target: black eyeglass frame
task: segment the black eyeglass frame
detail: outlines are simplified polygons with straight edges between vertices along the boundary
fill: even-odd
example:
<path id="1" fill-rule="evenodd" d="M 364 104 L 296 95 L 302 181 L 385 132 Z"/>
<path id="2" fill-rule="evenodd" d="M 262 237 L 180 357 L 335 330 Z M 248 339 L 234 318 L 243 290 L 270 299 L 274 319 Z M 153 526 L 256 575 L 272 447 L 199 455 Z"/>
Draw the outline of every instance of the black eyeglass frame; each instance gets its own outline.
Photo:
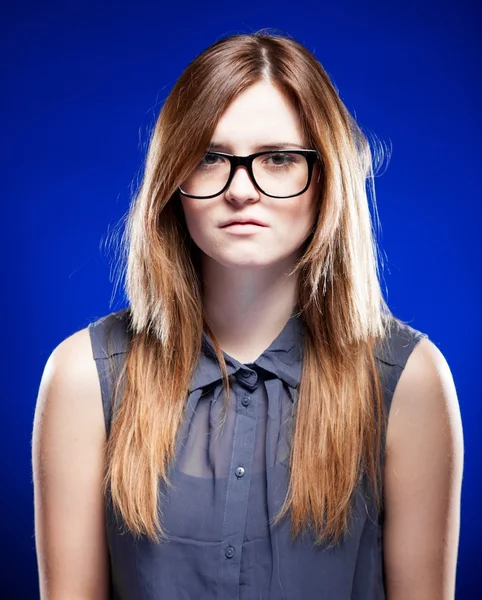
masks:
<path id="1" fill-rule="evenodd" d="M 321 164 L 321 158 L 317 150 L 309 149 L 275 149 L 256 153 L 246 156 L 237 156 L 222 152 L 213 151 L 205 152 L 207 154 L 225 157 L 230 161 L 230 174 L 224 187 L 218 193 L 207 196 L 197 196 L 185 193 L 179 185 L 178 191 L 187 197 L 197 199 L 208 199 L 213 198 L 225 192 L 231 183 L 237 168 L 242 165 L 247 169 L 250 179 L 256 189 L 266 196 L 274 198 L 288 198 L 295 197 L 304 193 L 308 188 L 311 182 L 314 164 L 317 160 Z M 286 153 L 303 155 L 307 161 L 308 167 L 308 174 L 307 183 L 303 190 L 295 194 L 284 196 L 279 196 L 267 194 L 258 184 L 254 175 L 252 166 L 253 160 L 260 156 L 269 154 Z"/>

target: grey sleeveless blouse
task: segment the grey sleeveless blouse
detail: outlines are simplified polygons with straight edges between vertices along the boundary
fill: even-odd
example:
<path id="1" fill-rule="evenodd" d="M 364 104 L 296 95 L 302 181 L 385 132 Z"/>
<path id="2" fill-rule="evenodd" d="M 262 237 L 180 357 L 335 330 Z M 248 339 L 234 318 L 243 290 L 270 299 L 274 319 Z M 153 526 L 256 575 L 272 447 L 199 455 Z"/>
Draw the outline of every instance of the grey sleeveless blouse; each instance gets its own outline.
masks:
<path id="1" fill-rule="evenodd" d="M 314 546 L 311 533 L 306 533 L 291 543 L 288 517 L 273 527 L 270 523 L 280 508 L 287 490 L 290 423 L 296 408 L 297 396 L 296 389 L 301 377 L 303 327 L 301 318 L 293 314 L 278 336 L 254 363 L 242 364 L 224 352 L 231 386 L 231 401 L 225 428 L 218 432 L 223 400 L 221 376 L 209 338 L 203 333 L 202 352 L 189 389 L 186 417 L 178 437 L 176 455 L 170 474 L 174 489 L 168 490 L 160 483 L 159 490 L 163 524 L 169 540 L 156 545 L 146 537 L 133 537 L 114 514 L 110 501 L 106 498 L 105 509 L 108 546 L 110 557 L 111 598 L 118 600 L 381 600 L 385 598 L 383 566 L 383 511 L 376 512 L 365 480 L 355 498 L 351 530 L 337 546 Z M 93 353 L 100 380 L 107 435 L 112 421 L 111 398 L 114 380 L 124 361 L 129 337 L 128 308 L 101 318 L 89 325 Z M 377 349 L 376 356 L 383 384 L 386 408 L 388 413 L 396 384 L 412 350 L 424 334 L 394 318 L 388 342 Z"/>

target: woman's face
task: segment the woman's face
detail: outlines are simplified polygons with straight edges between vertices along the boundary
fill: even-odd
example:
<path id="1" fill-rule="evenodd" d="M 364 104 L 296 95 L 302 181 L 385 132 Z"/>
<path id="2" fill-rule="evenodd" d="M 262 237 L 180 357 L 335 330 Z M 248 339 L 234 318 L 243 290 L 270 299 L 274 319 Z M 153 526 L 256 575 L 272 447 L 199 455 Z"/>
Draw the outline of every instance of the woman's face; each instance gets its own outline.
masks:
<path id="1" fill-rule="evenodd" d="M 206 199 L 195 199 L 181 195 L 181 202 L 190 235 L 203 254 L 203 261 L 211 260 L 230 268 L 248 268 L 267 267 L 276 263 L 294 263 L 298 256 L 300 247 L 312 230 L 316 214 L 318 165 L 315 165 L 310 186 L 303 194 L 289 198 L 274 198 L 257 191 L 244 167 L 238 167 L 228 189 L 214 198 Z M 263 81 L 252 86 L 239 95 L 222 115 L 210 143 L 218 151 L 244 156 L 260 151 L 279 148 L 280 143 L 285 148 L 306 148 L 296 110 L 278 89 Z M 240 226 L 230 228 L 222 227 L 227 221 L 238 218 L 254 219 L 264 223 L 264 227 Z"/>

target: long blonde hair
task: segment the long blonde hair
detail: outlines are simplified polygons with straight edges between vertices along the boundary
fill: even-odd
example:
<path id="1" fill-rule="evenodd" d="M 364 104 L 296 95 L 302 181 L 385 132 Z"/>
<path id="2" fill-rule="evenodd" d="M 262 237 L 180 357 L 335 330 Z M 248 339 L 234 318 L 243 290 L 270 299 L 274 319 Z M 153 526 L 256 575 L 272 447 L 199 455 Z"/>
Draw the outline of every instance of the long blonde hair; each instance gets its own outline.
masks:
<path id="1" fill-rule="evenodd" d="M 229 382 L 221 349 L 208 326 L 203 312 L 198 250 L 191 243 L 176 190 L 204 155 L 220 116 L 236 96 L 260 79 L 268 80 L 289 98 L 298 112 L 309 147 L 319 150 L 323 166 L 316 223 L 294 270 L 299 280 L 298 305 L 306 330 L 303 365 L 291 443 L 289 488 L 276 522 L 290 511 L 293 539 L 308 525 L 314 530 L 316 543 L 336 541 L 349 529 L 350 511 L 355 492 L 365 474 L 371 481 L 374 501 L 380 506 L 380 455 L 385 423 L 383 400 L 374 351 L 374 343 L 385 336 L 390 313 L 381 293 L 376 238 L 367 200 L 374 197 L 372 155 L 368 140 L 344 105 L 323 67 L 303 45 L 288 37 L 260 32 L 234 35 L 214 43 L 189 64 L 172 89 L 161 110 L 150 141 L 143 178 L 129 212 L 124 238 L 126 292 L 129 302 L 130 341 L 122 376 L 123 392 L 116 409 L 106 449 L 105 493 L 109 493 L 114 507 L 132 533 L 160 542 L 165 535 L 158 489 L 160 479 L 170 486 L 168 471 L 174 457 L 177 434 L 182 421 L 191 378 L 199 357 L 203 328 L 213 340 L 227 393 Z"/>

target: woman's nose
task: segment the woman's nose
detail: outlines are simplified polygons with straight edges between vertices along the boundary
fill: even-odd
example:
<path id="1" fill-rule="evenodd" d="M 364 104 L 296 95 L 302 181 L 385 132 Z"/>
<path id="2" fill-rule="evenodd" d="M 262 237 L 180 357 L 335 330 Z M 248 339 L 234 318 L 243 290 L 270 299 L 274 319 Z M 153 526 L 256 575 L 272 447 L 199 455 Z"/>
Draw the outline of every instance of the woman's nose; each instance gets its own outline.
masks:
<path id="1" fill-rule="evenodd" d="M 253 182 L 246 167 L 242 166 L 238 166 L 235 171 L 233 178 L 229 186 L 226 191 L 227 196 L 233 200 L 244 201 L 251 199 L 259 199 L 259 192 Z"/>

